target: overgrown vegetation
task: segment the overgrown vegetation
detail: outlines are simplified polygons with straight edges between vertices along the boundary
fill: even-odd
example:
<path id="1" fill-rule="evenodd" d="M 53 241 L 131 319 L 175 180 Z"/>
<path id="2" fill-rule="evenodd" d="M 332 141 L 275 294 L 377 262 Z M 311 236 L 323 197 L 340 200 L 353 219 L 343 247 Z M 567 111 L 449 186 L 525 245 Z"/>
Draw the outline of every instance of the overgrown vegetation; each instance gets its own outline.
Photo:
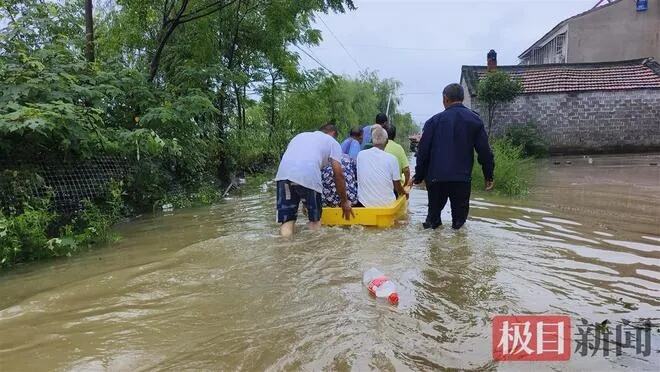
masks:
<path id="1" fill-rule="evenodd" d="M 398 112 L 398 82 L 380 78 L 374 73 L 365 72 L 355 80 L 319 70 L 304 70 L 298 66 L 299 54 L 322 39 L 320 31 L 312 27 L 315 14 L 354 9 L 352 0 L 276 1 L 250 0 L 127 0 L 93 3 L 88 0 L 44 1 L 40 0 L 0 1 L 0 17 L 4 28 L 0 32 L 0 158 L 15 163 L 27 163 L 41 159 L 65 159 L 72 162 L 114 153 L 134 160 L 136 169 L 121 187 L 121 207 L 108 207 L 119 200 L 111 193 L 102 200 L 87 200 L 85 209 L 73 216 L 61 216 L 53 209 L 51 200 L 35 200 L 18 191 L 12 208 L 3 208 L 0 223 L 0 245 L 2 266 L 41 258 L 67 255 L 95 242 L 112 240 L 108 228 L 121 215 L 153 210 L 154 206 L 170 203 L 182 206 L 215 201 L 236 171 L 256 172 L 276 162 L 291 137 L 298 132 L 317 128 L 321 124 L 333 119 L 345 135 L 351 126 L 370 123 L 379 111 L 385 111 L 390 93 L 393 97 L 389 111 L 402 139 L 416 129 L 410 115 Z"/>
<path id="2" fill-rule="evenodd" d="M 504 131 L 493 131 L 497 124 L 494 119 L 499 108 L 514 101 L 524 90 L 520 80 L 501 70 L 488 71 L 479 82 L 477 89 L 478 102 L 486 110 L 487 131 L 491 139 L 491 146 L 494 152 L 496 165 L 494 174 L 495 184 L 494 193 L 515 197 L 527 195 L 529 189 L 529 183 L 533 175 L 533 157 L 544 156 L 547 151 L 547 146 L 532 123 L 524 125 L 511 125 Z M 473 189 L 477 191 L 483 189 L 484 179 L 480 167 L 476 166 L 473 169 Z"/>
<path id="3" fill-rule="evenodd" d="M 117 238 L 110 228 L 121 217 L 123 205 L 121 183 L 114 182 L 109 185 L 108 193 L 95 202 L 89 201 L 84 202 L 86 206 L 73 215 L 69 216 L 63 216 L 53 211 L 50 197 L 40 198 L 33 198 L 26 196 L 20 205 L 7 211 L 0 210 L 0 268 L 12 266 L 20 262 L 27 262 L 47 258 L 69 256 L 80 250 L 96 244 L 101 244 L 113 241 Z"/>
<path id="4" fill-rule="evenodd" d="M 536 124 L 530 122 L 525 124 L 513 124 L 507 127 L 503 137 L 509 141 L 514 146 L 521 147 L 523 155 L 529 157 L 546 157 L 549 153 L 549 146 L 546 140 L 542 137 L 537 128 Z"/>
<path id="5" fill-rule="evenodd" d="M 529 183 L 532 178 L 534 170 L 533 165 L 533 159 L 524 155 L 522 146 L 514 145 L 510 140 L 501 138 L 491 141 L 491 145 L 495 158 L 495 167 L 494 176 L 495 184 L 494 193 L 502 195 L 515 197 L 527 195 L 529 191 Z M 472 172 L 472 186 L 473 190 L 478 192 L 484 189 L 484 178 L 481 168 L 475 158 L 475 165 Z"/>

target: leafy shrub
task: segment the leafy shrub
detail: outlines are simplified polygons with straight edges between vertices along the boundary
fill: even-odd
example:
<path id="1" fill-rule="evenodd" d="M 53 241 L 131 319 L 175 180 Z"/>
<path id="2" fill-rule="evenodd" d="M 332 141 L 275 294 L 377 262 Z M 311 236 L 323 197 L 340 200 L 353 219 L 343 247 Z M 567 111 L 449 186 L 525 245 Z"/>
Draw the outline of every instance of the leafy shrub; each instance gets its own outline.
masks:
<path id="1" fill-rule="evenodd" d="M 11 190 L 11 192 L 6 192 L 3 203 L 0 207 L 6 213 L 16 213 L 21 211 L 23 206 L 31 204 L 33 201 L 39 203 L 43 201 L 34 199 L 33 191 L 43 189 L 48 196 L 53 191 L 46 187 L 44 180 L 34 169 L 26 168 L 20 169 L 7 169 L 0 171 L 0 186 L 1 190 Z"/>
<path id="2" fill-rule="evenodd" d="M 99 244 L 111 242 L 117 239 L 117 235 L 111 230 L 112 226 L 116 221 L 113 215 L 104 211 L 95 204 L 87 201 L 84 208 L 77 217 L 73 220 L 71 225 L 66 226 L 62 232 L 62 236 L 68 237 L 72 239 L 80 246 L 90 246 L 93 244 Z"/>
<path id="3" fill-rule="evenodd" d="M 499 139 L 492 142 L 492 147 L 495 157 L 495 169 L 494 176 L 495 186 L 494 193 L 509 196 L 523 196 L 527 194 L 529 190 L 529 185 L 533 175 L 533 159 L 524 157 L 522 147 L 513 145 L 509 140 Z M 484 184 L 484 178 L 481 168 L 475 158 L 475 165 L 472 172 L 472 186 L 475 191 L 483 190 Z"/>
<path id="4" fill-rule="evenodd" d="M 70 228 L 65 227 L 60 235 L 72 237 L 76 243 L 82 246 L 90 246 L 93 244 L 98 244 L 111 242 L 117 239 L 117 236 L 111 229 L 114 223 L 121 217 L 124 204 L 122 199 L 123 191 L 123 182 L 112 181 L 109 186 L 105 196 L 95 201 L 86 201 L 83 208 L 73 220 Z"/>
<path id="5" fill-rule="evenodd" d="M 0 268 L 12 266 L 18 263 L 56 257 L 69 256 L 83 247 L 89 247 L 94 244 L 106 243 L 116 240 L 116 234 L 112 232 L 111 228 L 121 215 L 123 206 L 123 184 L 116 182 L 112 182 L 105 197 L 94 202 L 86 201 L 84 209 L 72 218 L 70 222 L 59 228 L 61 220 L 69 220 L 52 211 L 52 206 L 49 199 L 33 199 L 30 204 L 24 204 L 21 208 L 8 213 L 0 211 Z"/>
<path id="6" fill-rule="evenodd" d="M 47 249 L 49 239 L 47 235 L 48 226 L 55 220 L 55 215 L 44 209 L 33 209 L 32 207 L 26 206 L 21 214 L 7 216 L 0 211 L 0 266 L 8 266 L 20 261 L 30 261 L 42 258 L 49 255 Z"/>
<path id="7" fill-rule="evenodd" d="M 506 139 L 513 145 L 522 147 L 522 152 L 524 156 L 541 157 L 547 156 L 549 151 L 549 147 L 547 143 L 540 134 L 536 125 L 536 124 L 530 122 L 525 124 L 517 125 L 510 125 L 505 132 L 504 137 Z"/>

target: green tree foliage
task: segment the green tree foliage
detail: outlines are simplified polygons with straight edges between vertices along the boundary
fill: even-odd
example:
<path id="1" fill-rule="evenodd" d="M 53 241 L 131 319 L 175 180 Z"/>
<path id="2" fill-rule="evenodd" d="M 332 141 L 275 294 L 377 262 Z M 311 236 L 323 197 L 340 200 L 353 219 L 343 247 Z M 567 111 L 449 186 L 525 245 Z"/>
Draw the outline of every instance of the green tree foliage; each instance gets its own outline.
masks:
<path id="1" fill-rule="evenodd" d="M 80 50 L 71 46 L 78 45 L 60 31 L 70 31 L 56 25 L 70 20 L 76 17 L 59 15 L 70 9 L 65 7 L 59 8 L 52 4 L 36 2 L 25 8 L 25 14 L 10 16 L 17 21 L 10 22 L 0 41 L 0 154 L 8 157 L 21 158 L 56 155 L 61 156 L 88 157 L 101 152 L 116 152 L 137 150 L 140 146 L 145 153 L 156 153 L 168 144 L 154 132 L 141 128 L 125 128 L 132 120 L 121 122 L 133 108 L 130 95 L 134 92 L 140 96 L 140 74 L 115 65 L 112 72 L 102 70 L 99 65 L 91 65 L 86 62 Z M 51 30 L 58 33 L 51 37 L 42 36 L 43 30 Z M 142 93 L 149 95 L 148 88 L 144 88 Z"/>
<path id="2" fill-rule="evenodd" d="M 327 75 L 320 71 L 314 71 L 307 78 L 307 83 L 299 86 L 276 86 L 276 99 L 274 105 L 270 100 L 266 99 L 253 105 L 246 113 L 245 118 L 247 125 L 236 123 L 231 127 L 228 144 L 238 163 L 239 168 L 250 168 L 250 164 L 272 163 L 277 160 L 292 137 L 300 132 L 315 130 L 321 125 L 332 120 L 338 127 L 340 134 L 340 140 L 347 137 L 352 127 L 373 124 L 376 114 L 386 111 L 388 100 L 391 92 L 393 99 L 389 110 L 394 113 L 390 118 L 392 123 L 397 126 L 397 142 L 407 141 L 408 135 L 419 131 L 410 114 L 397 113 L 399 83 L 389 79 L 381 80 L 373 73 L 365 73 L 356 79 Z M 271 93 L 267 89 L 265 96 Z"/>
<path id="3" fill-rule="evenodd" d="M 493 124 L 493 118 L 498 107 L 504 104 L 512 102 L 518 96 L 523 92 L 523 87 L 521 82 L 517 79 L 513 78 L 507 73 L 503 71 L 497 70 L 486 73 L 485 77 L 480 80 L 478 85 L 477 94 L 479 102 L 486 107 L 488 116 L 488 134 L 490 134 Z"/>
<path id="4" fill-rule="evenodd" d="M 301 131 L 315 129 L 329 120 L 336 120 L 344 137 L 351 126 L 371 123 L 378 112 L 385 111 L 391 94 L 390 118 L 398 128 L 399 140 L 417 130 L 409 114 L 399 113 L 397 91 L 400 83 L 367 72 L 355 79 L 299 68 L 300 51 L 321 41 L 321 32 L 314 28 L 314 14 L 354 10 L 353 0 L 120 0 L 93 3 L 94 19 L 89 19 L 90 0 L 0 0 L 0 133 L 0 158 L 23 161 L 43 158 L 77 160 L 105 154 L 120 154 L 134 161 L 136 170 L 124 186 L 124 200 L 132 211 L 150 210 L 160 203 L 183 200 L 182 205 L 193 203 L 192 199 L 211 201 L 219 195 L 208 186 L 219 184 L 237 170 L 255 171 L 278 160 L 289 139 Z M 18 209 L 0 211 L 0 247 L 5 264 L 44 257 L 63 256 L 108 234 L 102 227 L 117 217 L 104 206 L 105 201 L 89 201 L 84 213 L 66 221 L 42 204 L 34 205 L 17 196 Z M 35 247 L 17 253 L 19 247 Z"/>

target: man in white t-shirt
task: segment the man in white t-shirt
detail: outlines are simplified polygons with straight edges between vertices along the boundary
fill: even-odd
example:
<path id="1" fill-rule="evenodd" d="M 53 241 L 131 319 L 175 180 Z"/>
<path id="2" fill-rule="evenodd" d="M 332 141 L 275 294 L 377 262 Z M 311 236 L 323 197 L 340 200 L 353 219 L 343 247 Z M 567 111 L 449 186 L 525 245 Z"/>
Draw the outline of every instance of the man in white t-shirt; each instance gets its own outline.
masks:
<path id="1" fill-rule="evenodd" d="M 326 124 L 317 131 L 300 133 L 291 140 L 281 160 L 275 180 L 277 181 L 277 220 L 281 225 L 280 232 L 282 236 L 291 236 L 294 232 L 299 204 L 302 201 L 307 209 L 309 221 L 308 226 L 312 229 L 319 229 L 322 210 L 322 182 L 321 169 L 330 163 L 332 167 L 337 191 L 340 197 L 344 218 L 348 220 L 352 215 L 351 204 L 347 197 L 345 182 L 341 165 L 342 149 L 336 138 L 338 133 L 336 127 L 332 124 Z"/>
<path id="2" fill-rule="evenodd" d="M 395 191 L 400 195 L 407 195 L 400 181 L 401 175 L 396 157 L 384 151 L 388 138 L 386 130 L 382 128 L 375 128 L 372 133 L 372 139 L 373 147 L 367 150 L 363 150 L 358 154 L 357 161 L 358 195 L 359 202 L 365 207 L 379 207 L 386 206 L 392 203 L 396 200 Z"/>

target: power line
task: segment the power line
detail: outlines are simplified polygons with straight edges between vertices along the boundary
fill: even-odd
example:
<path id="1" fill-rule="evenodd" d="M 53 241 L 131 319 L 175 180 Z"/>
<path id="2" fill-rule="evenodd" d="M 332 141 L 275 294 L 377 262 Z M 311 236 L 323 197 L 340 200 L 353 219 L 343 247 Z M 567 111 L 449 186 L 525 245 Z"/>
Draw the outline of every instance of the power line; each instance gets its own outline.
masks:
<path id="1" fill-rule="evenodd" d="M 293 45 L 322 67 L 324 69 L 333 75 L 337 75 L 335 73 L 328 68 L 322 63 L 313 55 L 311 51 L 309 51 L 309 52 L 303 49 L 299 46 L 297 44 L 293 44 Z"/>
<path id="2" fill-rule="evenodd" d="M 483 49 L 471 48 L 427 48 L 405 47 L 396 47 L 383 45 L 361 44 L 349 44 L 348 47 L 365 48 L 378 48 L 399 50 L 422 51 L 452 52 L 461 51 L 472 52 L 476 52 L 483 51 Z"/>
<path id="3" fill-rule="evenodd" d="M 357 61 L 351 54 L 344 45 L 335 34 L 332 30 L 323 19 L 320 15 L 319 17 L 320 21 L 323 23 L 330 33 L 339 44 L 342 48 L 355 64 L 358 68 L 360 70 L 362 70 L 362 67 Z"/>
<path id="4" fill-rule="evenodd" d="M 440 92 L 405 92 L 401 93 L 398 93 L 398 95 L 439 95 L 442 93 Z"/>

